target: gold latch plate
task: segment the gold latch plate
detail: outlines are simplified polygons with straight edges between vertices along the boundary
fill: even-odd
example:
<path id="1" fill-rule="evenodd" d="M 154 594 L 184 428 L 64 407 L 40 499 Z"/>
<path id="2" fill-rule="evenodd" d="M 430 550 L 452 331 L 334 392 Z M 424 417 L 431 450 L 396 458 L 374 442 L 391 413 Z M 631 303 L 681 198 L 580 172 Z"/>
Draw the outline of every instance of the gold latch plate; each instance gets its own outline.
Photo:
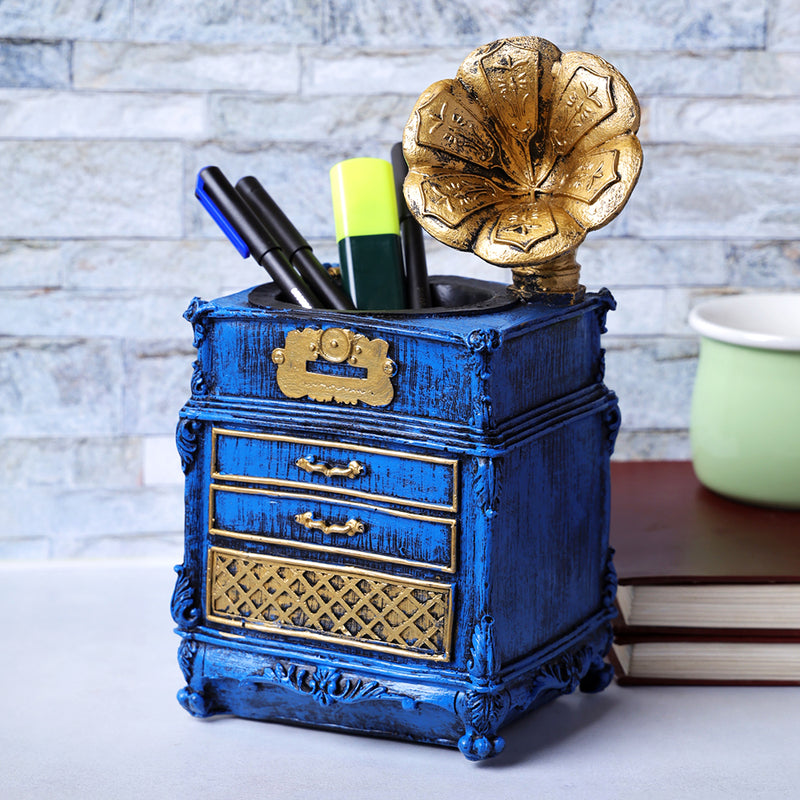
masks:
<path id="1" fill-rule="evenodd" d="M 367 338 L 350 330 L 339 328 L 318 329 L 306 328 L 287 333 L 284 347 L 273 349 L 271 359 L 277 366 L 276 380 L 282 393 L 289 398 L 307 397 L 322 402 L 332 401 L 353 405 L 360 401 L 371 406 L 385 406 L 394 398 L 394 389 L 391 380 L 396 371 L 396 364 L 387 357 L 389 344 L 384 340 Z M 349 365 L 355 369 L 366 370 L 366 376 L 360 377 L 322 372 L 308 372 L 307 363 L 317 361 L 320 357 L 328 363 Z"/>

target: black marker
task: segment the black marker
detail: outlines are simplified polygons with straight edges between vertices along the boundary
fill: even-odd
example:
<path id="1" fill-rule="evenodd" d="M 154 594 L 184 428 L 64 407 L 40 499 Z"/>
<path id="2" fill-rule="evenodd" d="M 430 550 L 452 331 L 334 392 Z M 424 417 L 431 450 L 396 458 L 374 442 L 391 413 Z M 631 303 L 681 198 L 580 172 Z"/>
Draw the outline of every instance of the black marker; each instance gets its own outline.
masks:
<path id="1" fill-rule="evenodd" d="M 236 189 L 259 218 L 264 226 L 276 240 L 294 267 L 328 307 L 341 310 L 354 310 L 355 306 L 350 298 L 331 278 L 327 271 L 315 256 L 311 247 L 255 177 L 247 176 L 237 182 Z"/>
<path id="2" fill-rule="evenodd" d="M 403 192 L 403 184 L 408 171 L 402 148 L 402 143 L 398 142 L 391 149 L 391 159 L 393 168 L 405 269 L 407 299 L 411 308 L 418 309 L 431 307 L 431 298 L 422 228 L 408 208 Z"/>
<path id="3" fill-rule="evenodd" d="M 269 234 L 244 200 L 236 191 L 217 166 L 209 166 L 199 171 L 195 192 L 196 196 L 245 259 L 250 254 L 266 270 L 284 294 L 304 308 L 319 308 L 324 306 L 314 293 L 295 271 L 275 240 Z"/>

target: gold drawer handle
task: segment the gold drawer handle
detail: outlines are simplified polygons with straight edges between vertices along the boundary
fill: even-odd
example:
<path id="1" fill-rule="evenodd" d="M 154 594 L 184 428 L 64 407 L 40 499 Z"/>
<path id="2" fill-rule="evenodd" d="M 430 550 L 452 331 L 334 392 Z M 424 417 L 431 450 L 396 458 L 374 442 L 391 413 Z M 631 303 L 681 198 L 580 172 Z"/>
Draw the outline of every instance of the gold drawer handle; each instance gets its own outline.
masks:
<path id="1" fill-rule="evenodd" d="M 324 475 L 326 477 L 340 477 L 351 478 L 356 477 L 362 474 L 364 470 L 363 465 L 352 459 L 347 466 L 331 466 L 326 463 L 314 463 L 305 457 L 301 457 L 294 463 L 301 469 L 312 474 L 316 473 Z"/>
<path id="2" fill-rule="evenodd" d="M 319 530 L 324 534 L 340 534 L 350 536 L 364 532 L 364 523 L 355 519 L 349 519 L 345 524 L 328 524 L 322 520 L 317 520 L 313 519 L 312 512 L 308 511 L 300 514 L 295 515 L 294 519 L 299 524 L 306 528 L 311 530 L 315 529 Z"/>

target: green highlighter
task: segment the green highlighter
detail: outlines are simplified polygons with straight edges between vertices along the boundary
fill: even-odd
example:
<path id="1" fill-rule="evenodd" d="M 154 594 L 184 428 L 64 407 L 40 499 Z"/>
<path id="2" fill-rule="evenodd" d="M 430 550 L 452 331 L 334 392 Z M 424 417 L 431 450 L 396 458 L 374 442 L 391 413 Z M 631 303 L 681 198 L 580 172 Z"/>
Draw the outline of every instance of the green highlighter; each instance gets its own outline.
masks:
<path id="1" fill-rule="evenodd" d="M 330 170 L 333 207 L 343 283 L 358 310 L 406 309 L 402 253 L 399 223 L 392 165 L 387 161 L 376 158 L 354 158 L 337 163 Z"/>

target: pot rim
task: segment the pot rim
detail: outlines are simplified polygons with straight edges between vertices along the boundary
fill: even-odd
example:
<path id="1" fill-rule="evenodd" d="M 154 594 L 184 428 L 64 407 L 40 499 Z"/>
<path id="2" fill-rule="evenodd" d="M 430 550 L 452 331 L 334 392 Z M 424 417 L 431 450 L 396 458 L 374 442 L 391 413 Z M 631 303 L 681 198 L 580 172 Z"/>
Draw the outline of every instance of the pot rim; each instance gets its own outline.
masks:
<path id="1" fill-rule="evenodd" d="M 724 296 L 705 301 L 694 307 L 690 312 L 688 321 L 691 327 L 702 336 L 719 341 L 754 348 L 788 351 L 800 351 L 800 293 L 754 293 Z"/>

